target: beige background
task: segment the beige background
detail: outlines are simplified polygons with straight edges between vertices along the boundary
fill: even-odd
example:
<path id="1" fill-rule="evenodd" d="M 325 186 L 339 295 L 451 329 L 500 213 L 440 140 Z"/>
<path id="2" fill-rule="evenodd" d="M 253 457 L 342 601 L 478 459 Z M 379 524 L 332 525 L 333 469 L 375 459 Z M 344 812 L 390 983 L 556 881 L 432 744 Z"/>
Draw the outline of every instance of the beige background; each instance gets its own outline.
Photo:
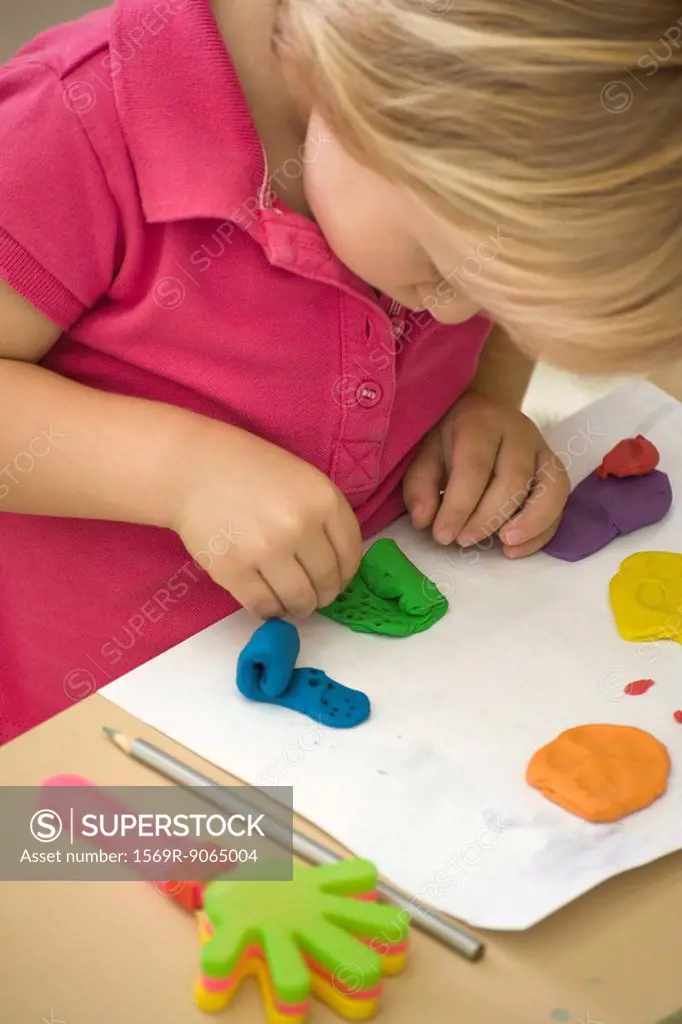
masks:
<path id="1" fill-rule="evenodd" d="M 106 3 L 89 2 L 88 0 L 26 0 L 0 0 L 0 62 L 4 61 L 20 46 L 42 30 L 54 24 L 81 16 L 88 11 L 107 6 Z"/>
<path id="2" fill-rule="evenodd" d="M 680 966 L 680 922 L 682 918 L 682 852 L 606 883 L 526 933 L 482 933 L 488 949 L 484 961 L 473 965 L 416 933 L 407 974 L 387 980 L 382 1018 L 392 1024 L 552 1024 L 559 1019 L 574 1024 L 653 1024 L 682 1005 L 682 972 Z M 46 883 L 0 883 L 0 1022 L 6 1024 L 199 1024 L 207 1019 L 193 1007 L 192 991 L 199 950 L 194 924 L 188 915 L 144 883 Z M 100 733 L 103 724 L 143 737 L 223 783 L 231 779 L 96 695 L 0 750 L 0 781 L 5 785 L 37 785 L 52 774 L 67 771 L 85 775 L 100 785 L 164 784 L 157 776 L 123 756 Z M 229 1013 L 215 1018 L 242 1024 L 263 1024 L 257 992 L 249 985 Z M 338 1018 L 317 1005 L 308 1024 L 330 1024 Z M 320 837 L 320 833 L 300 821 L 297 825 Z"/>

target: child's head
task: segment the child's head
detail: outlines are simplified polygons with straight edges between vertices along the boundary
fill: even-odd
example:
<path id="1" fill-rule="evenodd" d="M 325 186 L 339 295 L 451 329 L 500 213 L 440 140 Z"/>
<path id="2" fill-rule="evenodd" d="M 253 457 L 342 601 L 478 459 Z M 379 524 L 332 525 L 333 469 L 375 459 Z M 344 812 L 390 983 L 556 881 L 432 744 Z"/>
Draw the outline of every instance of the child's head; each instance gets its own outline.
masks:
<path id="1" fill-rule="evenodd" d="M 682 114 L 682 0 L 281 0 L 279 50 L 306 90 L 313 108 L 305 185 L 310 205 L 333 248 L 359 275 L 409 305 L 439 303 L 433 312 L 444 320 L 461 321 L 480 306 L 503 324 L 524 349 L 574 368 L 640 370 L 682 354 Z"/>

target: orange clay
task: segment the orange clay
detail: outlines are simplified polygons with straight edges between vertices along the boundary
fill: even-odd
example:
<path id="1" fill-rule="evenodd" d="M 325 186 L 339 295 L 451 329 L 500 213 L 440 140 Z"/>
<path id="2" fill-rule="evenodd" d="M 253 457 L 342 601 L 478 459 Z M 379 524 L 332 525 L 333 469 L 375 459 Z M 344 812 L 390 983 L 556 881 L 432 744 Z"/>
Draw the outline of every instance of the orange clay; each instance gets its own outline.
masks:
<path id="1" fill-rule="evenodd" d="M 665 792 L 671 764 L 666 747 L 651 735 L 637 728 L 626 726 L 598 724 L 570 728 L 533 755 L 527 768 L 526 781 L 542 792 L 545 797 L 573 814 L 592 822 L 612 822 L 648 806 Z"/>

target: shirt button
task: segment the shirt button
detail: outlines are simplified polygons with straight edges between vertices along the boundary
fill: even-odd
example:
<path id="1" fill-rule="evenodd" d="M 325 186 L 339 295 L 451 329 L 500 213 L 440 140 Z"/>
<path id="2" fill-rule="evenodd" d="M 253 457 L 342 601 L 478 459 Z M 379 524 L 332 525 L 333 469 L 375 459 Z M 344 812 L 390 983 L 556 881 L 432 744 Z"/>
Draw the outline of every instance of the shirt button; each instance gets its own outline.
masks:
<path id="1" fill-rule="evenodd" d="M 394 338 L 397 339 L 401 337 L 404 331 L 405 327 L 403 320 L 392 320 L 392 333 Z"/>
<path id="2" fill-rule="evenodd" d="M 359 385 L 356 391 L 356 396 L 357 404 L 363 407 L 367 408 L 375 406 L 381 401 L 383 394 L 380 385 L 372 381 L 366 381 Z"/>

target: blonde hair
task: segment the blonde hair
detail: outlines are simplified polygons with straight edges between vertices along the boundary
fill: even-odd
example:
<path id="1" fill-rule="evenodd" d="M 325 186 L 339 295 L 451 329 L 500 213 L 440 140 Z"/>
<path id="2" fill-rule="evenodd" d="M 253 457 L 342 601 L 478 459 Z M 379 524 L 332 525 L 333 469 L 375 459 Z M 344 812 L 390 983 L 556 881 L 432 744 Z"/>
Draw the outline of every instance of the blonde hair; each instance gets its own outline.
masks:
<path id="1" fill-rule="evenodd" d="M 574 369 L 643 371 L 682 354 L 682 0 L 282 0 L 277 45 L 307 84 L 322 117 L 356 158 L 412 190 L 451 224 L 463 264 L 490 235 L 502 240 L 477 281 L 459 273 L 459 279 L 524 348 L 539 357 Z"/>

